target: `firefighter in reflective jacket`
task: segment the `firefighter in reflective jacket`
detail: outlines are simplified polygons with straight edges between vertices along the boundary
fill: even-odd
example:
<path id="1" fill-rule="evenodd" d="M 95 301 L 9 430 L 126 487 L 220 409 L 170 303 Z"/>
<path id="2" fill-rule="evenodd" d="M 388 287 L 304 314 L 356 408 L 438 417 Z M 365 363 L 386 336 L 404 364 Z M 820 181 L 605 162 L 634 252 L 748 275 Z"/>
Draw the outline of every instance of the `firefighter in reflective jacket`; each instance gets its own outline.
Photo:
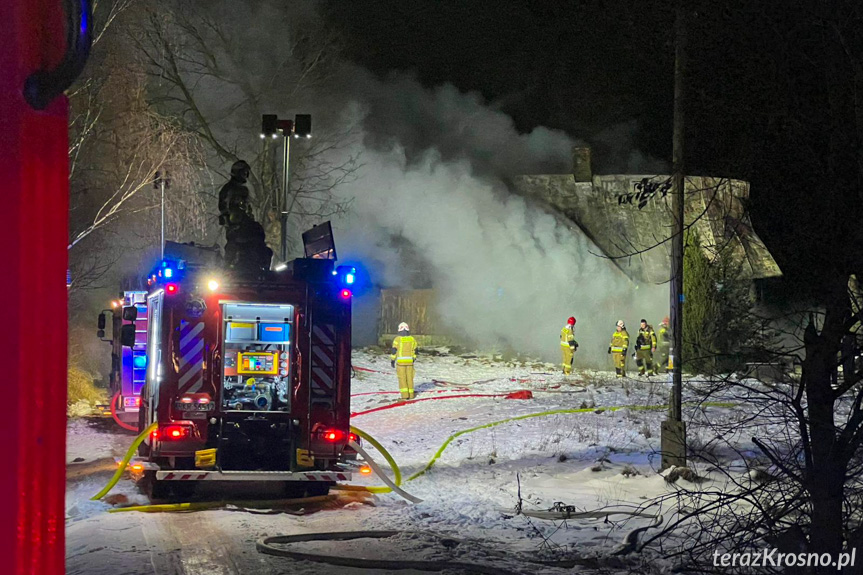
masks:
<path id="1" fill-rule="evenodd" d="M 626 355 L 629 344 L 629 335 L 625 327 L 623 320 L 619 320 L 616 325 L 616 330 L 612 336 L 611 344 L 607 352 L 613 355 L 613 360 L 617 377 L 625 377 L 626 373 L 625 371 Z"/>
<path id="2" fill-rule="evenodd" d="M 665 374 L 668 372 L 670 350 L 671 344 L 671 336 L 669 328 L 669 318 L 665 317 L 660 324 L 660 329 L 657 336 L 658 361 L 655 364 L 655 373 L 658 373 L 661 368 Z"/>
<path id="3" fill-rule="evenodd" d="M 400 394 L 402 399 L 414 399 L 413 381 L 414 377 L 414 362 L 416 358 L 416 353 L 417 345 L 415 340 L 410 334 L 408 324 L 403 322 L 398 327 L 398 334 L 393 341 L 390 358 L 391 360 L 391 366 L 395 368 L 398 377 Z"/>
<path id="4" fill-rule="evenodd" d="M 645 319 L 641 319 L 640 326 L 636 342 L 636 362 L 639 371 L 639 375 L 649 375 L 655 373 L 655 367 L 653 359 L 653 355 L 656 350 L 657 341 L 654 329 L 649 325 Z"/>
<path id="5" fill-rule="evenodd" d="M 574 353 L 579 346 L 574 337 L 574 327 L 576 320 L 573 316 L 567 320 L 567 324 L 561 329 L 560 338 L 560 343 L 562 355 L 562 367 L 565 375 L 571 375 Z"/>

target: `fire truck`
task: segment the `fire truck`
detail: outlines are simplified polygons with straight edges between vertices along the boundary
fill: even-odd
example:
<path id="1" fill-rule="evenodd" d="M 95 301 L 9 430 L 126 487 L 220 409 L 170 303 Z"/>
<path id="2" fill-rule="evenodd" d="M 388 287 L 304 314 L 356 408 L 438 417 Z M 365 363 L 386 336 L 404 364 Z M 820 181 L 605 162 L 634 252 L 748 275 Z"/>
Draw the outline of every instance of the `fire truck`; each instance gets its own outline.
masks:
<path id="1" fill-rule="evenodd" d="M 98 319 L 98 330 L 97 335 L 101 340 L 111 344 L 111 369 L 109 377 L 109 391 L 111 396 L 112 413 L 120 425 L 132 429 L 137 425 L 141 390 L 145 382 L 146 368 L 147 314 L 146 301 L 147 291 L 128 290 L 120 293 L 120 298 L 111 302 L 111 308 L 103 310 Z M 134 345 L 127 347 L 122 346 L 120 338 L 123 325 L 133 325 L 135 336 Z M 105 339 L 105 329 L 109 313 L 111 320 L 111 339 Z"/>
<path id="2" fill-rule="evenodd" d="M 139 415 L 140 430 L 156 425 L 140 446 L 137 462 L 144 491 L 154 499 L 189 495 L 201 481 L 279 481 L 291 495 L 324 495 L 336 481 L 350 480 L 351 472 L 341 464 L 348 449 L 350 396 L 351 302 L 356 270 L 348 266 L 337 267 L 329 222 L 303 235 L 308 256 L 277 266 L 275 270 L 249 274 L 221 268 L 217 254 L 182 244 L 166 244 L 166 257 L 148 278 L 147 309 L 146 374 Z M 136 343 L 134 322 L 121 326 L 123 344 L 130 348 Z M 321 241 L 305 241 L 315 235 L 330 247 L 320 250 Z"/>

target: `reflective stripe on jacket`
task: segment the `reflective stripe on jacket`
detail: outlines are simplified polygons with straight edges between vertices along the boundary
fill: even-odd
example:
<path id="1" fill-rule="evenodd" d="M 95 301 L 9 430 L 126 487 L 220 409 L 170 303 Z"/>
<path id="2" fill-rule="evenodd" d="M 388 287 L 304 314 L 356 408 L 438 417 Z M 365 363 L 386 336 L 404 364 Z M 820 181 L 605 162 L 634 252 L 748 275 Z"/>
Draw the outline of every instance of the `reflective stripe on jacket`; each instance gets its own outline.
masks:
<path id="1" fill-rule="evenodd" d="M 620 353 L 629 348 L 629 337 L 628 333 L 625 329 L 621 331 L 615 331 L 612 336 L 611 344 L 611 348 L 612 352 Z"/>
<path id="2" fill-rule="evenodd" d="M 412 336 L 396 336 L 393 341 L 392 348 L 393 353 L 390 355 L 390 359 L 398 364 L 405 365 L 412 365 L 416 357 L 417 342 Z"/>
<path id="3" fill-rule="evenodd" d="M 561 329 L 560 340 L 560 345 L 564 347 L 570 347 L 573 345 L 569 342 L 575 342 L 574 333 L 572 329 L 568 325 Z"/>
<path id="4" fill-rule="evenodd" d="M 644 350 L 649 350 L 655 348 L 657 342 L 655 333 L 651 325 L 647 325 L 647 327 L 643 329 L 639 329 L 639 338 L 640 344 L 639 349 Z"/>

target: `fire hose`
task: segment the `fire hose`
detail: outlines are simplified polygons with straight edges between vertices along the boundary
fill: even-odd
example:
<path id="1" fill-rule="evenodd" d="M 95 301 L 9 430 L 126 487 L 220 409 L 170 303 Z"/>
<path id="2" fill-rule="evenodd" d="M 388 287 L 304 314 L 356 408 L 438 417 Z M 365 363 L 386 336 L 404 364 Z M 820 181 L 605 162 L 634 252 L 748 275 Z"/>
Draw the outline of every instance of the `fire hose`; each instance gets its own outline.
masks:
<path id="1" fill-rule="evenodd" d="M 158 423 L 154 422 L 140 433 L 134 440 L 117 469 L 113 476 L 106 486 L 90 499 L 97 500 L 105 496 L 116 484 L 120 479 L 125 469 L 138 447 L 149 434 L 157 428 Z"/>

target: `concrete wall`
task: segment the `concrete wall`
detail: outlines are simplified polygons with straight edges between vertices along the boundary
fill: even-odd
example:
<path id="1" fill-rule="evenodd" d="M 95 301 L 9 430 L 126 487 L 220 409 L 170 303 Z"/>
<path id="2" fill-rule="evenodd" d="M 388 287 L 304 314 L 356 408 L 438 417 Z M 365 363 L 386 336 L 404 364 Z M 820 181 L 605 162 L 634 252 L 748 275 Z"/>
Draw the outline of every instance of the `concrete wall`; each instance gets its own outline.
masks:
<path id="1" fill-rule="evenodd" d="M 670 176 L 632 175 L 594 175 L 591 182 L 578 182 L 572 174 L 557 175 L 526 175 L 513 178 L 511 184 L 514 191 L 558 211 L 578 226 L 634 281 L 660 283 L 669 280 L 670 258 L 670 233 L 673 221 L 671 213 Z M 781 276 L 781 271 L 753 229 L 745 207 L 749 194 L 749 182 L 722 178 L 692 176 L 686 178 L 685 221 L 699 232 L 709 258 L 717 246 L 728 247 L 743 264 L 743 274 L 753 279 Z"/>

